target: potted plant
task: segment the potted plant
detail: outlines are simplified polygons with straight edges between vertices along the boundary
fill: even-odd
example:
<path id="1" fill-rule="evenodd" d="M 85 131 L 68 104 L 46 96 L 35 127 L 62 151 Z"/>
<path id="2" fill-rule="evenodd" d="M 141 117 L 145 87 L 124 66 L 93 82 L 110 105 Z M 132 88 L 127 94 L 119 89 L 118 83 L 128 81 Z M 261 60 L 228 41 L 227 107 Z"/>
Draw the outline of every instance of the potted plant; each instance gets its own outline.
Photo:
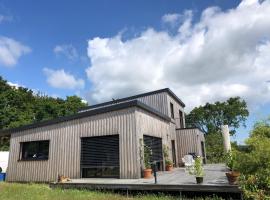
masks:
<path id="1" fill-rule="evenodd" d="M 165 160 L 166 171 L 172 171 L 173 167 L 173 163 L 169 158 L 168 148 L 165 144 L 163 147 L 163 153 Z"/>
<path id="2" fill-rule="evenodd" d="M 151 159 L 151 148 L 145 145 L 144 146 L 144 178 L 148 179 L 151 178 L 152 178 L 151 160 L 150 157 Z"/>
<path id="3" fill-rule="evenodd" d="M 230 171 L 228 172 L 226 172 L 226 176 L 230 185 L 234 185 L 238 184 L 239 176 L 240 178 L 240 173 L 237 169 L 236 167 L 235 156 L 236 156 L 234 152 L 231 151 L 227 153 L 226 158 L 226 164 Z"/>
<path id="4" fill-rule="evenodd" d="M 204 172 L 203 165 L 202 167 L 203 162 L 201 157 L 197 157 L 196 159 L 195 157 L 195 162 L 193 167 L 192 165 L 189 169 L 189 173 L 190 175 L 194 175 L 196 178 L 197 185 L 198 184 L 204 183 L 203 182 Z"/>
<path id="5" fill-rule="evenodd" d="M 167 159 L 166 161 L 165 159 L 166 171 L 172 171 L 173 169 L 173 162 L 171 160 Z"/>

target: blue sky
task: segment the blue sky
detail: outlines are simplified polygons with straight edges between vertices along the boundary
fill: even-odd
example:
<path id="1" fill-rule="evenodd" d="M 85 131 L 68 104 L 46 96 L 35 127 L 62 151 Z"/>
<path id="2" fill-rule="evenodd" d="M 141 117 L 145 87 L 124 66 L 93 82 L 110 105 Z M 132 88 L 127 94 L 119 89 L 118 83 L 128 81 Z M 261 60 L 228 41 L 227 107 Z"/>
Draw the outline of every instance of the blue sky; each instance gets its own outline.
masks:
<path id="1" fill-rule="evenodd" d="M 269 115 L 270 105 L 270 72 L 266 67 L 270 62 L 266 55 L 270 52 L 269 37 L 270 30 L 266 28 L 270 23 L 269 1 L 261 2 L 254 0 L 237 1 L 219 0 L 199 0 L 187 1 L 183 0 L 121 1 L 116 0 L 82 1 L 18 1 L 0 0 L 0 75 L 13 84 L 18 84 L 54 96 L 64 97 L 68 95 L 76 94 L 87 100 L 90 104 L 160 88 L 169 87 L 188 105 L 188 110 L 209 101 L 224 100 L 231 96 L 240 96 L 248 102 L 251 112 L 247 129 L 240 128 L 235 139 L 242 142 L 254 122 Z M 257 13 L 264 13 L 261 17 Z"/>

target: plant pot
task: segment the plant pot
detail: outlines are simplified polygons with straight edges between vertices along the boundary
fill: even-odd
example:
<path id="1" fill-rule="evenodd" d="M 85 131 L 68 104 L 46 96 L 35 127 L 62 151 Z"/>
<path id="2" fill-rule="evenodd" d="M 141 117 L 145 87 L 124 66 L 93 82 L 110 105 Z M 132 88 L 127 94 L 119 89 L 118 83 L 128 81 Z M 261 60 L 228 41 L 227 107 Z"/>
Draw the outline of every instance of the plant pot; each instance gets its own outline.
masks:
<path id="1" fill-rule="evenodd" d="M 172 171 L 173 170 L 173 166 L 171 165 L 166 165 L 166 171 Z"/>
<path id="2" fill-rule="evenodd" d="M 144 169 L 144 177 L 145 179 L 149 179 L 152 178 L 152 169 Z"/>
<path id="3" fill-rule="evenodd" d="M 198 185 L 199 184 L 203 183 L 203 177 L 196 177 L 196 181 Z"/>
<path id="4" fill-rule="evenodd" d="M 234 185 L 238 184 L 239 176 L 240 176 L 240 172 L 234 171 L 230 171 L 232 172 L 227 172 L 226 174 L 228 181 L 230 185 Z"/>

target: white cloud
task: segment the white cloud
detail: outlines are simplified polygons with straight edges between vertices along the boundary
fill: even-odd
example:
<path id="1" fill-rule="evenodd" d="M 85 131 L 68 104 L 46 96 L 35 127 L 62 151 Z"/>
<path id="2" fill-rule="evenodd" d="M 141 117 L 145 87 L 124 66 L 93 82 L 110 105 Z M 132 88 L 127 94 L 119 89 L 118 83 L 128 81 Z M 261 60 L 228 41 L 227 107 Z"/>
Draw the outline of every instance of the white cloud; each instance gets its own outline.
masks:
<path id="1" fill-rule="evenodd" d="M 30 52 L 31 52 L 31 49 L 27 46 L 26 46 L 15 40 L 11 38 L 0 36 L 0 66 L 1 64 L 8 67 L 13 66 L 17 64 L 18 60 L 21 56 Z"/>
<path id="2" fill-rule="evenodd" d="M 76 49 L 73 45 L 69 44 L 62 44 L 64 45 L 59 45 L 55 46 L 55 48 L 53 50 L 56 55 L 60 55 L 61 54 L 67 57 L 68 59 L 73 61 L 77 59 L 78 57 L 78 53 Z"/>
<path id="3" fill-rule="evenodd" d="M 163 23 L 168 23 L 166 24 L 175 25 L 173 24 L 178 23 L 181 17 L 181 15 L 177 13 L 168 13 L 170 14 L 166 14 L 162 16 L 162 19 L 161 19 Z"/>
<path id="4" fill-rule="evenodd" d="M 89 79 L 93 85 L 93 89 L 90 93 L 90 100 L 99 102 L 142 92 L 166 87 L 170 87 L 186 104 L 188 110 L 193 107 L 209 101 L 222 100 L 232 96 L 240 96 L 246 99 L 251 106 L 270 102 L 270 78 L 270 1 L 243 0 L 236 8 L 224 11 L 216 7 L 209 7 L 203 11 L 199 20 L 192 24 L 192 13 L 187 11 L 179 16 L 185 16 L 178 26 L 178 32 L 173 36 L 165 31 L 157 31 L 151 28 L 144 31 L 138 36 L 128 40 L 122 40 L 120 35 L 110 38 L 94 38 L 88 41 L 88 55 L 91 60 L 91 65 L 86 71 Z M 175 18 L 166 17 L 167 22 L 173 22 Z"/>
<path id="5" fill-rule="evenodd" d="M 12 21 L 13 17 L 12 19 L 12 16 L 2 15 L 0 13 L 0 24 L 4 22 L 8 22 Z"/>
<path id="6" fill-rule="evenodd" d="M 47 83 L 51 86 L 55 88 L 66 89 L 80 89 L 84 88 L 84 80 L 82 79 L 77 79 L 71 74 L 64 71 L 64 69 L 55 70 L 47 68 L 44 68 L 43 71 L 47 77 Z"/>
<path id="7" fill-rule="evenodd" d="M 25 87 L 25 86 L 18 83 L 9 82 L 8 80 L 7 84 L 17 89 L 20 87 Z"/>
<path id="8" fill-rule="evenodd" d="M 191 26 L 191 23 L 193 14 L 191 10 L 186 10 L 181 14 L 175 13 L 171 13 L 163 15 L 161 19 L 162 23 L 170 25 L 171 27 L 175 27 L 180 25 L 182 22 L 182 25 L 180 26 L 178 31 L 181 32 L 182 32 Z"/>

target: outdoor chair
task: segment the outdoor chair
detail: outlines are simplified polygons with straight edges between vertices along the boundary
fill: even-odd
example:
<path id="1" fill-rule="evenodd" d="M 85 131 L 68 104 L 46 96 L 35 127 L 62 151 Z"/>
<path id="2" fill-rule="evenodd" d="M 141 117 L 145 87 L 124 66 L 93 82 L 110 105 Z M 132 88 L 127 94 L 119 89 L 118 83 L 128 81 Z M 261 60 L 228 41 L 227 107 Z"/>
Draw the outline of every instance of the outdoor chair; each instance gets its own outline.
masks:
<path id="1" fill-rule="evenodd" d="M 195 161 L 194 160 L 192 155 L 186 155 L 182 158 L 183 164 L 184 162 L 185 167 L 189 167 L 193 166 Z"/>

